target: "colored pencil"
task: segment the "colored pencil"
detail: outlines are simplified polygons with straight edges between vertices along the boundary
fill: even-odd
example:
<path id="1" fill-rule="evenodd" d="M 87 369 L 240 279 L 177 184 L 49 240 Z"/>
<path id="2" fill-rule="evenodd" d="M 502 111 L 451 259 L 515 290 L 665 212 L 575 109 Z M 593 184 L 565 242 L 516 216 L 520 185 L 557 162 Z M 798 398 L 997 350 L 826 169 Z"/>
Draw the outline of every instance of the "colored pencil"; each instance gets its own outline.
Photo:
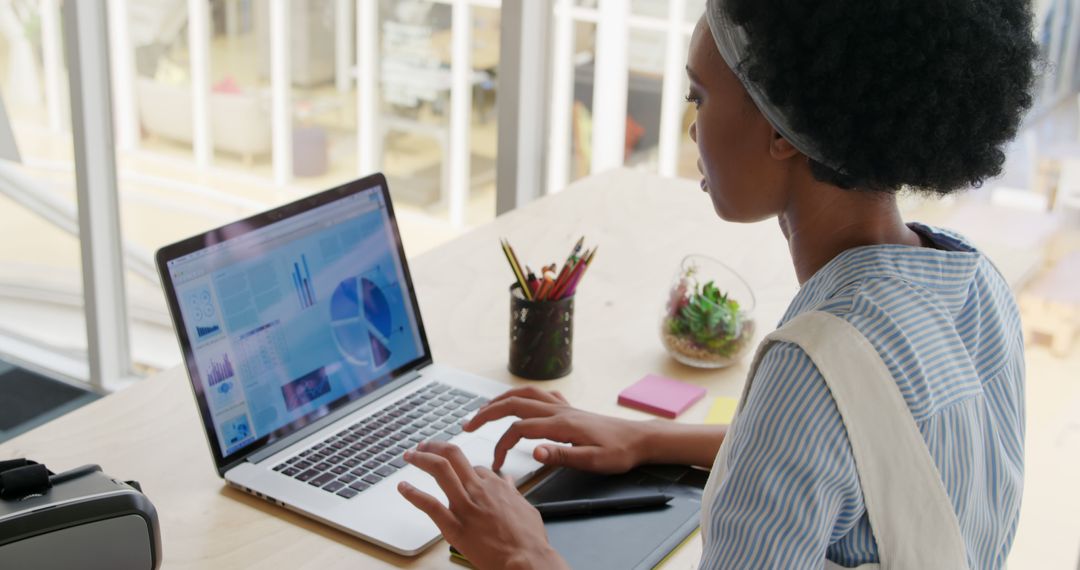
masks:
<path id="1" fill-rule="evenodd" d="M 558 295 L 562 293 L 570 281 L 570 276 L 573 275 L 573 268 L 575 268 L 580 260 L 576 257 L 570 257 L 563 266 L 562 271 L 559 271 L 557 277 L 555 277 L 555 285 L 552 289 L 552 299 L 558 299 Z"/>
<path id="2" fill-rule="evenodd" d="M 527 283 L 532 294 L 534 298 L 538 290 L 539 285 L 539 281 L 536 276 L 534 272 L 526 265 L 527 279 Z"/>
<path id="3" fill-rule="evenodd" d="M 525 299 L 531 301 L 558 301 L 574 295 L 579 284 L 595 255 L 597 248 L 582 252 L 585 239 L 583 235 L 575 244 L 560 271 L 558 262 L 543 266 L 538 275 L 529 267 L 521 264 L 508 240 L 504 238 L 500 239 L 500 245 Z"/>
<path id="4" fill-rule="evenodd" d="M 514 273 L 516 279 L 522 291 L 523 296 L 528 300 L 533 300 L 533 296 L 526 279 L 523 274 L 511 247 L 508 242 L 504 238 L 501 243 L 504 254 Z"/>
<path id="5" fill-rule="evenodd" d="M 578 286 L 586 271 L 591 264 L 598 247 L 587 254 L 583 261 L 580 265 L 579 263 L 580 269 L 572 280 L 565 293 L 564 294 L 563 298 L 574 295 Z"/>
<path id="6" fill-rule="evenodd" d="M 506 248 L 509 253 L 510 258 L 512 265 L 515 270 L 517 275 L 521 277 L 521 281 L 525 282 L 525 273 L 522 269 L 522 266 L 519 261 L 514 250 L 508 241 L 504 240 Z"/>
<path id="7" fill-rule="evenodd" d="M 558 275 L 553 291 L 552 298 L 557 300 L 560 293 L 564 290 L 573 271 L 575 266 L 579 261 L 578 255 L 583 247 L 585 237 L 583 235 L 577 242 L 568 256 L 566 261 Z"/>
<path id="8" fill-rule="evenodd" d="M 536 299 L 540 301 L 544 301 L 549 299 L 549 294 L 554 286 L 555 278 L 555 263 L 549 266 L 544 268 L 543 277 L 543 281 L 537 294 Z"/>
<path id="9" fill-rule="evenodd" d="M 504 239 L 505 247 L 509 252 L 515 271 L 524 279 L 525 274 L 522 270 L 522 267 L 513 249 L 508 240 Z"/>
<path id="10" fill-rule="evenodd" d="M 582 259 L 574 256 L 564 267 L 564 273 L 557 280 L 552 295 L 551 299 L 560 299 L 569 287 L 570 283 L 576 272 L 578 267 L 580 267 Z"/>
<path id="11" fill-rule="evenodd" d="M 584 262 L 578 264 L 561 293 L 560 299 L 572 296 L 574 287 L 580 278 L 580 276 L 584 271 L 587 266 Z"/>

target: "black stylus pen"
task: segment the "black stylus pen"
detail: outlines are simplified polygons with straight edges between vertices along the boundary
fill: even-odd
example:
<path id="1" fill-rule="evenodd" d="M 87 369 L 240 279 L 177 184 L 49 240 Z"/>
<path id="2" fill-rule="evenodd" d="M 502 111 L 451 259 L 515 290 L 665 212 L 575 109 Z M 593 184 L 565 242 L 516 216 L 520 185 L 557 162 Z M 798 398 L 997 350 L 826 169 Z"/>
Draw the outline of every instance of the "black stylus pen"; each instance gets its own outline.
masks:
<path id="1" fill-rule="evenodd" d="M 654 493 L 649 494 L 601 499 L 585 499 L 538 503 L 534 505 L 545 520 L 577 516 L 582 516 L 611 513 L 621 511 L 660 507 L 670 502 L 674 497 L 670 495 Z"/>

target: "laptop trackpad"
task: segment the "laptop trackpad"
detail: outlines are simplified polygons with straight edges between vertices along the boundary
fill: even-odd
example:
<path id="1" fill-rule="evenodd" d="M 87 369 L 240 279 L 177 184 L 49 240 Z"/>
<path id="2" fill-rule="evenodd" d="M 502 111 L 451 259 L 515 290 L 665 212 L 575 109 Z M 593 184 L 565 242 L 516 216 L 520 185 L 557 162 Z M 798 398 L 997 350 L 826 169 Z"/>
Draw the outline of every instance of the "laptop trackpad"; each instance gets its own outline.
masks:
<path id="1" fill-rule="evenodd" d="M 528 451 L 522 449 L 520 445 L 509 451 L 501 471 L 505 475 L 511 475 L 516 482 L 520 483 L 543 466 L 531 457 L 531 445 Z M 494 457 L 494 441 L 487 438 L 474 436 L 465 438 L 459 443 L 456 439 L 453 443 L 458 444 L 472 465 L 490 468 Z"/>
<path id="2" fill-rule="evenodd" d="M 473 435 L 490 441 L 493 445 L 499 441 L 502 436 L 518 418 L 514 417 L 507 417 L 484 425 L 474 432 Z M 515 449 L 521 450 L 531 455 L 532 450 L 540 443 L 539 440 L 522 439 L 515 445 Z"/>

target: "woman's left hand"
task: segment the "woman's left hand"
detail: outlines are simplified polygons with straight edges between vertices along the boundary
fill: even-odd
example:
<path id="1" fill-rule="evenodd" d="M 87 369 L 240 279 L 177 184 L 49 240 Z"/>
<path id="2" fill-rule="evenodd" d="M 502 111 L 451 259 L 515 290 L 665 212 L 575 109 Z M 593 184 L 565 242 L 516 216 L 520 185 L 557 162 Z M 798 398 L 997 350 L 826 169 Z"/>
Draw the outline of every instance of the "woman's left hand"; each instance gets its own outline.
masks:
<path id="1" fill-rule="evenodd" d="M 485 467 L 473 467 L 459 448 L 451 444 L 440 442 L 423 442 L 416 449 L 405 453 L 405 460 L 433 476 L 449 500 L 449 508 L 430 495 L 402 481 L 397 489 L 408 501 L 428 515 L 438 527 L 447 541 L 479 569 L 498 568 L 518 569 L 567 568 L 564 562 L 548 543 L 542 520 L 537 510 L 527 502 L 509 479 L 505 479 Z"/>

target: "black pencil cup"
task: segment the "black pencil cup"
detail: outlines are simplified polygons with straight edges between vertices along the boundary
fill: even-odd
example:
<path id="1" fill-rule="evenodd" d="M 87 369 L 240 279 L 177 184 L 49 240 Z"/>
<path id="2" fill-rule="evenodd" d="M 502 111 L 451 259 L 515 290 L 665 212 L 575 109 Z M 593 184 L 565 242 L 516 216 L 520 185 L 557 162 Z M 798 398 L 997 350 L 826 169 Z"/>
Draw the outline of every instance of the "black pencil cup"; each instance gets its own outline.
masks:
<path id="1" fill-rule="evenodd" d="M 510 288 L 511 312 L 509 354 L 509 371 L 517 376 L 534 380 L 548 380 L 560 378 L 570 373 L 572 366 L 572 349 L 574 298 L 570 297 L 554 301 L 532 301 L 525 299 L 520 286 L 515 284 Z"/>

